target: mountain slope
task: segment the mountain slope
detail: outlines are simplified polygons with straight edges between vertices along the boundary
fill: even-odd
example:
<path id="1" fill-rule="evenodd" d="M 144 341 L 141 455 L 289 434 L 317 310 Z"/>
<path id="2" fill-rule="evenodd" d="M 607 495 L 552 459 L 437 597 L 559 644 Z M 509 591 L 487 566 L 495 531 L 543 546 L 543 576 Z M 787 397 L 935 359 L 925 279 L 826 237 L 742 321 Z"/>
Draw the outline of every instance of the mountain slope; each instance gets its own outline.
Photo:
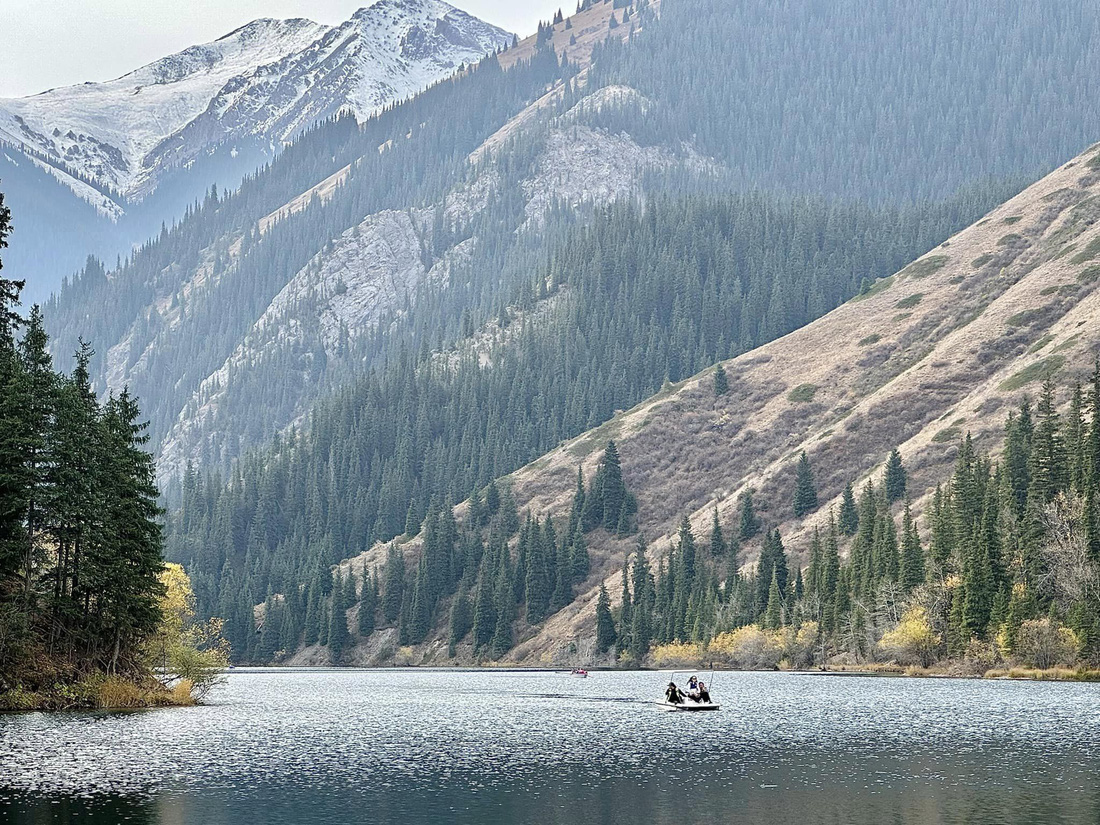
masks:
<path id="1" fill-rule="evenodd" d="M 1100 349 L 1100 143 L 867 292 L 795 332 L 724 363 L 730 389 L 726 396 L 715 396 L 713 369 L 664 389 L 661 393 L 538 459 L 502 480 L 522 514 L 566 524 L 575 498 L 578 466 L 590 483 L 610 439 L 617 444 L 627 489 L 637 497 L 639 534 L 647 541 L 650 569 L 655 571 L 674 546 L 682 517 L 688 517 L 696 537 L 708 535 L 716 512 L 728 537 L 736 532 L 741 494 L 751 490 L 764 526 L 779 529 L 796 568 L 808 564 L 811 529 L 826 526 L 847 482 L 861 488 L 867 478 L 880 478 L 889 450 L 901 448 L 916 516 L 925 511 L 932 489 L 950 478 L 963 434 L 970 433 L 977 449 L 999 451 L 1006 417 L 1025 397 L 1037 395 L 1040 380 L 1058 373 L 1061 386 L 1089 377 Z M 594 644 L 598 588 L 619 594 L 623 560 L 633 551 L 637 540 L 598 529 L 586 536 L 592 567 L 572 603 L 537 624 L 514 623 L 517 644 L 501 660 L 509 663 L 549 666 L 599 663 Z M 804 518 L 795 517 L 791 502 L 797 458 L 804 451 L 814 468 L 820 505 Z M 372 570 L 376 582 L 384 578 L 388 546 L 384 542 L 336 567 L 345 580 Z M 446 625 L 440 625 L 418 646 L 399 655 L 404 663 L 447 663 Z M 383 630 L 345 655 L 354 663 L 381 662 L 394 655 L 395 631 Z M 425 541 L 419 537 L 397 542 L 408 570 L 418 565 Z M 290 659 L 301 664 L 326 661 L 326 650 L 311 646 Z M 740 557 L 750 571 L 760 544 L 744 544 Z M 459 645 L 458 662 L 474 662 L 468 645 Z M 459 520 L 469 519 L 469 503 L 455 509 Z"/>
<path id="2" fill-rule="evenodd" d="M 789 550 L 805 565 L 809 528 L 823 525 L 848 481 L 858 484 L 881 469 L 888 452 L 897 445 L 905 459 L 918 512 L 931 488 L 949 477 L 962 433 L 970 431 L 979 447 L 996 448 L 1002 440 L 1005 415 L 1027 394 L 1036 395 L 1039 380 L 1056 372 L 1084 379 L 1100 351 L 1100 144 L 1070 162 L 889 279 L 809 326 L 724 364 L 732 390 L 716 399 L 711 371 L 679 384 L 520 470 L 510 478 L 517 503 L 535 514 L 567 516 L 580 465 L 590 476 L 609 438 L 619 446 L 627 485 L 638 497 L 639 521 L 654 560 L 666 554 L 681 517 L 688 514 L 697 535 L 705 535 L 716 508 L 726 526 L 735 525 L 738 497 L 751 488 L 767 524 L 780 527 Z M 594 633 L 595 581 L 589 591 L 509 655 L 513 661 L 567 661 L 568 641 Z M 821 508 L 805 519 L 795 519 L 790 504 L 796 458 L 804 450 L 816 469 Z M 613 570 L 631 544 L 602 535 L 589 544 Z M 613 593 L 614 573 L 604 582 Z"/>

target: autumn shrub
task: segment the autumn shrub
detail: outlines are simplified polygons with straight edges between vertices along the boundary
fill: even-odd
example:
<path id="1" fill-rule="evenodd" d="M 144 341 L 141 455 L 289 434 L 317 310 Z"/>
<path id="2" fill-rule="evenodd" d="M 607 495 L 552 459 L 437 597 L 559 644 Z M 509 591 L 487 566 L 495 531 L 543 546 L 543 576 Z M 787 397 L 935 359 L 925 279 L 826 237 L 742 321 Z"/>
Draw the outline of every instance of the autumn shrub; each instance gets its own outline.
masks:
<path id="1" fill-rule="evenodd" d="M 752 670 L 775 670 L 784 656 L 784 639 L 781 631 L 766 631 L 755 625 L 750 625 L 720 635 L 711 642 L 710 649 L 713 655 L 719 656 L 733 667 Z"/>
<path id="2" fill-rule="evenodd" d="M 878 648 L 881 655 L 902 665 L 918 665 L 926 668 L 935 662 L 942 637 L 935 632 L 925 607 L 915 606 L 908 609 L 896 627 L 886 632 L 878 643 Z"/>
<path id="3" fill-rule="evenodd" d="M 811 667 L 814 663 L 815 649 L 819 636 L 819 627 L 817 622 L 804 622 L 797 628 L 790 626 L 785 629 L 783 635 L 783 657 L 790 669 L 805 669 Z"/>
<path id="4" fill-rule="evenodd" d="M 1017 634 L 1015 648 L 1015 656 L 1023 664 L 1033 668 L 1046 669 L 1058 666 L 1070 668 L 1074 666 L 1080 653 L 1081 643 L 1076 633 L 1048 617 L 1023 622 Z"/>
<path id="5" fill-rule="evenodd" d="M 653 663 L 658 667 L 700 667 L 704 662 L 706 648 L 700 643 L 689 643 L 673 642 L 668 644 L 656 646 L 652 652 Z"/>

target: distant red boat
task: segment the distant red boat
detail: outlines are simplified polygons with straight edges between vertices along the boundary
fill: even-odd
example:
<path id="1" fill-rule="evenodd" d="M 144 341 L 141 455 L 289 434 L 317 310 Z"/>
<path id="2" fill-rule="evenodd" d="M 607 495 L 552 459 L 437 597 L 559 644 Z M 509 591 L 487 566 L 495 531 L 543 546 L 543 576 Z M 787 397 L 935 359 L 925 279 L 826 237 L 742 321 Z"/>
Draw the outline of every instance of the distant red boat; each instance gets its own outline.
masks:
<path id="1" fill-rule="evenodd" d="M 588 674 L 587 670 L 581 669 L 573 669 L 570 675 L 577 677 L 587 678 L 589 674 Z"/>

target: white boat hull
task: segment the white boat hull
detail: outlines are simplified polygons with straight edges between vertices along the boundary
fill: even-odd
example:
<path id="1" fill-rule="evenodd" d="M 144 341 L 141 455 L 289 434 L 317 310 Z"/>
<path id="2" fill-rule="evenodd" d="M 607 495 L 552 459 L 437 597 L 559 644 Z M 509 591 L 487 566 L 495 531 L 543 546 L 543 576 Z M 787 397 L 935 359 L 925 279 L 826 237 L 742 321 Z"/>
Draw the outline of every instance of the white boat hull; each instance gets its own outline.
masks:
<path id="1" fill-rule="evenodd" d="M 677 704 L 662 701 L 655 703 L 661 711 L 675 712 L 718 711 L 721 705 L 713 703 L 700 703 L 689 700 L 685 702 Z"/>

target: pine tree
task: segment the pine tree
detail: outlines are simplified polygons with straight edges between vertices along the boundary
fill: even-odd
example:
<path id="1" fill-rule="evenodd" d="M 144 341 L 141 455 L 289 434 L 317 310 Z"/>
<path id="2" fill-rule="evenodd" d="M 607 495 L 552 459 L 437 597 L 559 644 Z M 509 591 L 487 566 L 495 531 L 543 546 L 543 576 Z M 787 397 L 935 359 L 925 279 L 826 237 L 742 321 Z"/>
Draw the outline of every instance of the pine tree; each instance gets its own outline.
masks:
<path id="1" fill-rule="evenodd" d="M 740 498 L 740 507 L 739 530 L 741 541 L 749 540 L 759 533 L 761 526 L 760 522 L 756 515 L 753 500 L 753 495 L 751 490 L 743 493 Z"/>
<path id="2" fill-rule="evenodd" d="M 465 638 L 472 628 L 473 623 L 472 610 L 468 594 L 463 588 L 456 596 L 452 605 L 450 620 L 450 628 L 448 654 L 452 659 L 456 654 L 456 648 Z"/>
<path id="3" fill-rule="evenodd" d="M 843 492 L 838 521 L 838 528 L 840 533 L 845 536 L 855 536 L 859 526 L 859 517 L 852 484 L 848 481 Z"/>
<path id="4" fill-rule="evenodd" d="M 795 515 L 800 518 L 816 510 L 818 505 L 818 498 L 811 467 L 807 454 L 803 451 L 799 459 L 797 467 L 795 489 L 793 502 Z"/>
<path id="5" fill-rule="evenodd" d="M 767 593 L 767 601 L 763 622 L 765 629 L 776 630 L 782 628 L 782 599 L 778 582 L 777 572 L 773 571 Z"/>
<path id="6" fill-rule="evenodd" d="M 729 391 L 729 385 L 727 376 L 722 364 L 718 364 L 715 370 L 714 377 L 714 390 L 716 397 L 721 397 L 727 395 Z"/>
<path id="7" fill-rule="evenodd" d="M 721 559 L 727 554 L 727 547 L 723 535 L 719 519 L 717 508 L 714 510 L 709 547 L 709 554 L 712 559 Z"/>
<path id="8" fill-rule="evenodd" d="M 364 575 L 360 595 L 360 602 L 358 616 L 358 631 L 361 638 L 366 639 L 372 635 L 375 629 L 378 594 L 374 578 L 364 571 Z"/>
<path id="9" fill-rule="evenodd" d="M 601 583 L 596 610 L 596 640 L 597 650 L 601 653 L 607 652 L 615 643 L 617 638 L 613 619 L 610 607 L 610 600 L 606 588 Z"/>
<path id="10" fill-rule="evenodd" d="M 328 645 L 332 662 L 337 665 L 341 662 L 349 640 L 346 612 L 346 605 L 344 599 L 345 592 L 341 575 L 337 573 L 331 597 L 330 608 L 330 619 Z"/>
<path id="11" fill-rule="evenodd" d="M 905 507 L 903 519 L 900 582 L 904 592 L 909 592 L 914 588 L 923 583 L 925 576 L 924 553 L 917 530 L 916 525 L 912 517 L 910 505 L 907 500 Z"/>
<path id="12" fill-rule="evenodd" d="M 887 502 L 891 504 L 904 498 L 906 494 L 907 482 L 907 474 L 901 459 L 900 453 L 896 447 L 891 452 L 886 464 L 884 482 L 884 488 Z"/>
<path id="13" fill-rule="evenodd" d="M 571 547 L 571 566 L 572 580 L 574 584 L 579 584 L 586 580 L 589 574 L 591 565 L 586 541 L 583 533 L 578 529 L 573 536 Z"/>

